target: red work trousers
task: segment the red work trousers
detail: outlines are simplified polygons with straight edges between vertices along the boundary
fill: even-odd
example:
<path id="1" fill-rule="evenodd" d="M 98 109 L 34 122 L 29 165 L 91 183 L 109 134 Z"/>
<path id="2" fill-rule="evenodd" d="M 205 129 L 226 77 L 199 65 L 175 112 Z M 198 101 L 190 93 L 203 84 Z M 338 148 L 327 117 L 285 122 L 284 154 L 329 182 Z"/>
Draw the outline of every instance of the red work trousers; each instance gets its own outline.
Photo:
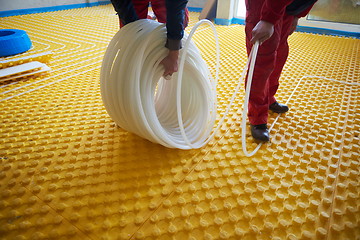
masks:
<path id="1" fill-rule="evenodd" d="M 149 3 L 151 3 L 151 7 L 156 17 L 158 22 L 162 23 L 166 23 L 166 12 L 167 14 L 166 7 L 166 0 L 132 0 L 133 5 L 139 19 L 146 19 L 148 16 L 148 11 Z M 189 20 L 189 13 L 187 8 L 185 8 L 185 12 L 184 27 L 187 27 Z M 123 26 L 120 20 L 120 24 L 121 28 Z"/>
<path id="2" fill-rule="evenodd" d="M 275 102 L 276 100 L 274 96 L 275 95 L 279 85 L 279 79 L 284 65 L 288 56 L 289 48 L 287 41 L 293 21 L 294 17 L 284 13 L 283 17 L 275 24 L 273 35 L 259 46 L 258 53 L 256 60 L 250 94 L 248 109 L 248 116 L 250 124 L 254 125 L 263 124 L 267 124 L 269 105 Z M 245 28 L 246 36 L 246 45 L 248 54 L 249 56 L 252 45 L 250 42 L 253 28 L 260 20 L 260 14 L 263 0 L 249 1 L 252 6 L 247 6 L 247 15 Z"/>

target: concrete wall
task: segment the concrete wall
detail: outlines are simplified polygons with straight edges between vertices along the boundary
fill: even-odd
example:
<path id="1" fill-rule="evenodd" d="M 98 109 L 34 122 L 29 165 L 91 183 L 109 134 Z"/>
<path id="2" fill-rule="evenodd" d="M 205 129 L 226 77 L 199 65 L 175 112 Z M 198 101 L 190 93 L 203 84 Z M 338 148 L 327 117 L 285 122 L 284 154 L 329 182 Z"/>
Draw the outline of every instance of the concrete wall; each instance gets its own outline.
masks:
<path id="1" fill-rule="evenodd" d="M 189 0 L 188 5 L 186 6 L 190 7 L 199 8 L 203 8 L 204 6 L 207 1 L 208 0 Z M 221 1 L 223 0 L 219 0 Z"/>
<path id="2" fill-rule="evenodd" d="M 109 0 L 0 0 L 0 11 L 7 11 L 23 9 L 39 8 L 50 7 L 66 5 L 78 4 L 95 3 L 100 3 L 109 2 Z"/>
<path id="3" fill-rule="evenodd" d="M 236 6 L 235 6 L 236 4 L 235 0 L 221 0 L 219 1 L 218 1 L 216 18 L 223 19 L 229 19 L 229 20 L 233 18 L 234 16 L 234 10 Z"/>

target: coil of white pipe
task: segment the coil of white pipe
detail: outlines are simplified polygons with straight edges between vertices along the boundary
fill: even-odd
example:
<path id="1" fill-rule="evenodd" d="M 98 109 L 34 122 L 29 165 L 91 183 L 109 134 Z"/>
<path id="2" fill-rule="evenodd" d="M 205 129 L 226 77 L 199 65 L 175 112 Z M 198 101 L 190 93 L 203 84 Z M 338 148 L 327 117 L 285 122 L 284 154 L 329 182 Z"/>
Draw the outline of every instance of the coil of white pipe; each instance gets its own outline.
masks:
<path id="1" fill-rule="evenodd" d="M 216 81 L 212 77 L 205 62 L 196 46 L 191 40 L 184 36 L 185 46 L 183 50 L 187 53 L 181 55 L 179 74 L 174 74 L 172 80 L 163 80 L 162 75 L 164 70 L 160 62 L 167 55 L 167 50 L 164 46 L 166 39 L 166 26 L 151 20 L 140 20 L 124 26 L 113 38 L 106 51 L 101 68 L 100 81 L 102 99 L 108 113 L 118 126 L 126 130 L 151 141 L 172 148 L 186 149 L 199 148 L 206 144 L 213 129 L 216 118 Z M 204 21 L 193 28 L 192 35 L 195 30 Z"/>

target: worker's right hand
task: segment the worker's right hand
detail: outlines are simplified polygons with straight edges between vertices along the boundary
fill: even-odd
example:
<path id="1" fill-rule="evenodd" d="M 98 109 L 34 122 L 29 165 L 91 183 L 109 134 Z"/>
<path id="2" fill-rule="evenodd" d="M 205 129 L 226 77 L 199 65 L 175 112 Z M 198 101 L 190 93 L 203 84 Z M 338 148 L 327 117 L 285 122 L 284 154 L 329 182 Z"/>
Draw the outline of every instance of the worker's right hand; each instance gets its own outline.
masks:
<path id="1" fill-rule="evenodd" d="M 178 71 L 178 65 L 179 51 L 177 50 L 169 50 L 168 54 L 161 62 L 162 65 L 163 63 L 164 69 L 163 77 L 168 80 L 171 79 L 172 74 Z"/>
<path id="2" fill-rule="evenodd" d="M 264 21 L 259 21 L 253 29 L 252 32 L 251 44 L 255 44 L 256 41 L 259 41 L 259 44 L 261 44 L 265 41 L 271 37 L 274 31 L 274 25 L 271 23 Z"/>

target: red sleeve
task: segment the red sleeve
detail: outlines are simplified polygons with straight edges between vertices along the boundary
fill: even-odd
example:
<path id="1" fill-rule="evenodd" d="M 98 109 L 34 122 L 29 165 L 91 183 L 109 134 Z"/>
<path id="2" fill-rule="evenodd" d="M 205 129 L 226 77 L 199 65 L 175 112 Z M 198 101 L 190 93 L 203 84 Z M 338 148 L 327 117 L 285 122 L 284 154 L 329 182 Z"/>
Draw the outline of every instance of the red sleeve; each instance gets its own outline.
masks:
<path id="1" fill-rule="evenodd" d="M 288 5 L 294 0 L 265 0 L 263 5 L 262 7 L 260 20 L 266 21 L 271 23 L 275 25 L 277 22 L 283 15 L 287 6 Z"/>
<path id="2" fill-rule="evenodd" d="M 309 13 L 315 3 L 313 4 L 308 8 L 296 16 L 297 17 L 299 18 L 304 17 Z"/>

